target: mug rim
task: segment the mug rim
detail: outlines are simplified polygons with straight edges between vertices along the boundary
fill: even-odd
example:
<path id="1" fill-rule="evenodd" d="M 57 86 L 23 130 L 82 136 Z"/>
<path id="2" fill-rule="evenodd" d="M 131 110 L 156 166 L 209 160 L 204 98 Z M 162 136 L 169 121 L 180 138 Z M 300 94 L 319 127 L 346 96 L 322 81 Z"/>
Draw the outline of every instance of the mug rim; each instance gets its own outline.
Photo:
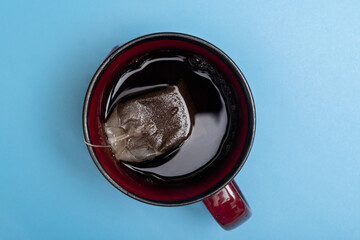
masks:
<path id="1" fill-rule="evenodd" d="M 237 164 L 233 167 L 228 175 L 221 180 L 228 179 L 225 181 L 221 181 L 203 193 L 190 198 L 167 202 L 147 199 L 130 192 L 112 179 L 103 167 L 94 151 L 93 147 L 87 145 L 88 150 L 95 164 L 104 177 L 116 188 L 128 196 L 136 200 L 153 205 L 162 206 L 179 206 L 191 204 L 205 199 L 213 195 L 219 191 L 232 181 L 244 165 L 248 157 L 252 147 L 255 135 L 256 125 L 256 115 L 254 99 L 248 83 L 240 69 L 230 57 L 220 49 L 206 40 L 187 34 L 175 32 L 159 32 L 141 36 L 129 41 L 116 49 L 108 56 L 106 58 L 95 73 L 90 83 L 85 96 L 83 111 L 83 128 L 85 141 L 90 142 L 88 122 L 89 105 L 92 99 L 93 91 L 96 87 L 98 82 L 101 78 L 102 74 L 113 61 L 125 50 L 142 42 L 147 41 L 165 39 L 175 39 L 193 43 L 205 48 L 216 55 L 218 57 L 232 70 L 244 93 L 248 110 L 248 130 L 241 155 L 237 160 Z"/>

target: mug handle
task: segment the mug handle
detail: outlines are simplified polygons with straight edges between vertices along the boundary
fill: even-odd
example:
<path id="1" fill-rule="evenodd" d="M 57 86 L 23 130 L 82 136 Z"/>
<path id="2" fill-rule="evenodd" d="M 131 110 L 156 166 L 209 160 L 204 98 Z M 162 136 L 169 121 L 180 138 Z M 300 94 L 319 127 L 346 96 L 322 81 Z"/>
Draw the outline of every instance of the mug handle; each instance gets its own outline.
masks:
<path id="1" fill-rule="evenodd" d="M 203 202 L 220 226 L 226 230 L 230 230 L 235 228 L 240 225 L 244 222 L 251 216 L 251 212 L 249 206 L 236 183 L 233 179 L 231 182 L 215 194 L 204 200 Z"/>

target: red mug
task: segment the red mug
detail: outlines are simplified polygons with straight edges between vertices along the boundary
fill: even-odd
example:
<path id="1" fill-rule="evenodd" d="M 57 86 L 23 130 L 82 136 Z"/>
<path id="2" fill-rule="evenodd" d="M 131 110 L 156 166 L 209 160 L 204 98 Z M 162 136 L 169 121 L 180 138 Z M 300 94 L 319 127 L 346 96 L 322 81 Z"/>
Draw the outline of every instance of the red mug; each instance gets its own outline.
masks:
<path id="1" fill-rule="evenodd" d="M 248 157 L 254 139 L 255 129 L 255 104 L 249 86 L 244 76 L 236 65 L 225 53 L 205 40 L 189 35 L 178 33 L 155 33 L 135 39 L 120 47 L 114 48 L 110 54 L 101 65 L 93 77 L 86 94 L 83 112 L 83 126 L 86 143 L 91 143 L 87 146 L 93 160 L 100 171 L 109 182 L 125 194 L 137 200 L 150 204 L 162 206 L 180 206 L 202 201 L 219 224 L 226 230 L 232 229 L 244 222 L 251 214 L 249 207 L 239 188 L 233 179 L 240 170 Z M 236 95 L 236 105 L 238 109 L 237 113 L 241 114 L 236 122 L 230 125 L 232 132 L 235 136 L 233 142 L 227 146 L 227 154 L 223 156 L 221 163 L 206 171 L 205 176 L 183 184 L 172 185 L 146 179 L 140 176 L 124 165 L 118 163 L 112 153 L 110 148 L 99 148 L 91 145 L 108 145 L 104 127 L 104 120 L 106 100 L 110 90 L 114 83 L 115 76 L 132 60 L 149 52 L 162 49 L 174 49 L 192 52 L 202 56 L 212 62 L 226 77 L 227 84 Z"/>

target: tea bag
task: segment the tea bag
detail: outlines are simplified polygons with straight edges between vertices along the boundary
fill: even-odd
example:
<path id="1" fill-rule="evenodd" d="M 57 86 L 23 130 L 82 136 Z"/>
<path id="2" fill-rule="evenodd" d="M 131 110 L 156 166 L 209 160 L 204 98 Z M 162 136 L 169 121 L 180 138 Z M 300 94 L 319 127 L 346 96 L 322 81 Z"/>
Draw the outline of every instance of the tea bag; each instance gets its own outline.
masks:
<path id="1" fill-rule="evenodd" d="M 184 86 L 181 82 L 178 86 L 169 86 L 163 89 L 154 91 L 117 104 L 105 124 L 105 131 L 114 154 L 117 159 L 127 162 L 139 163 L 148 160 L 150 160 L 175 148 L 185 141 L 189 136 L 191 132 L 194 119 L 192 112 L 192 102 Z"/>

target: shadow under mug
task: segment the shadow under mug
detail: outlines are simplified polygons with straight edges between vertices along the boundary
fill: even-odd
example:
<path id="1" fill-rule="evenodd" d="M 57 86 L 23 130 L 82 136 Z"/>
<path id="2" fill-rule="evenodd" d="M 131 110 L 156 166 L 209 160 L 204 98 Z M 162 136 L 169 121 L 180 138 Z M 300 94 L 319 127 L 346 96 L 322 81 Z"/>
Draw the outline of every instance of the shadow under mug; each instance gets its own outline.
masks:
<path id="1" fill-rule="evenodd" d="M 214 167 L 207 169 L 205 175 L 183 184 L 172 185 L 146 179 L 116 160 L 110 148 L 99 148 L 88 145 L 89 152 L 96 165 L 105 178 L 118 189 L 127 195 L 137 200 L 150 204 L 162 206 L 179 206 L 194 203 L 202 200 L 218 223 L 226 230 L 232 229 L 244 222 L 251 214 L 249 207 L 239 188 L 233 179 L 240 170 L 248 157 L 253 142 L 255 131 L 255 108 L 252 95 L 246 79 L 233 61 L 222 51 L 208 42 L 193 36 L 180 33 L 154 33 L 133 40 L 120 47 L 115 47 L 96 72 L 89 86 L 84 103 L 83 116 L 83 127 L 86 142 L 96 145 L 108 145 L 104 127 L 104 120 L 107 97 L 116 79 L 117 74 L 122 71 L 130 61 L 149 52 L 164 49 L 174 49 L 192 52 L 206 58 L 224 75 L 229 87 L 236 97 L 236 105 L 241 115 L 230 131 L 235 135 L 234 140 L 227 148 L 227 152 L 218 164 Z"/>

